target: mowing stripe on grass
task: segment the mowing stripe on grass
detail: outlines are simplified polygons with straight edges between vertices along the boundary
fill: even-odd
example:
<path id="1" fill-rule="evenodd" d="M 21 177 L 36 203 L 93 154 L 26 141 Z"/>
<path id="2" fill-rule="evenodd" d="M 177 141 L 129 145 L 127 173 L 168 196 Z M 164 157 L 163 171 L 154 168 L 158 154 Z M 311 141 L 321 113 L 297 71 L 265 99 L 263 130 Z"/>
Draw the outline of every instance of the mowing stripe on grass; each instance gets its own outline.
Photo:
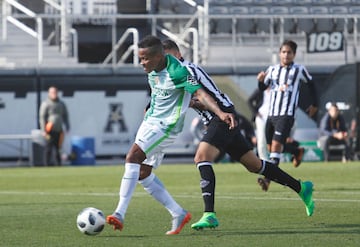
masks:
<path id="1" fill-rule="evenodd" d="M 110 193 L 86 192 L 47 192 L 25 191 L 0 191 L 0 195 L 23 195 L 58 196 L 88 196 L 95 197 L 93 196 L 104 197 L 113 197 L 119 195 L 116 193 Z M 238 200 L 274 200 L 291 201 L 295 201 L 300 199 L 296 197 L 292 198 L 280 197 L 269 197 L 271 196 L 261 197 L 257 196 L 258 193 L 252 195 L 251 193 L 247 193 L 246 192 L 247 196 L 239 196 L 219 195 L 215 196 L 219 199 Z M 315 198 L 314 201 L 329 202 L 339 202 L 360 203 L 360 199 L 344 199 L 322 198 Z M 196 195 L 192 195 L 177 194 L 172 196 L 182 198 L 199 198 L 201 197 Z M 135 192 L 133 197 L 141 197 L 147 195 L 147 193 Z M 356 192 L 352 193 L 347 192 L 345 193 L 340 192 L 337 194 L 350 194 L 354 195 L 359 193 Z"/>

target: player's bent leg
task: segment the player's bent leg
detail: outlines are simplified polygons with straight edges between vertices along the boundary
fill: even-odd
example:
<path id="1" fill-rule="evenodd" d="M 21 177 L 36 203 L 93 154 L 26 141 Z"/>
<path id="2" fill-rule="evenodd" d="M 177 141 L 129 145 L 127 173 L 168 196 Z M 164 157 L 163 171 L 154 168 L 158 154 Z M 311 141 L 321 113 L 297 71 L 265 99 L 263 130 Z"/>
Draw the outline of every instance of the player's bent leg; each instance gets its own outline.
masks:
<path id="1" fill-rule="evenodd" d="M 191 225 L 191 228 L 197 230 L 201 230 L 207 228 L 215 228 L 219 226 L 219 223 L 217 218 L 215 212 L 205 212 L 199 221 Z"/>

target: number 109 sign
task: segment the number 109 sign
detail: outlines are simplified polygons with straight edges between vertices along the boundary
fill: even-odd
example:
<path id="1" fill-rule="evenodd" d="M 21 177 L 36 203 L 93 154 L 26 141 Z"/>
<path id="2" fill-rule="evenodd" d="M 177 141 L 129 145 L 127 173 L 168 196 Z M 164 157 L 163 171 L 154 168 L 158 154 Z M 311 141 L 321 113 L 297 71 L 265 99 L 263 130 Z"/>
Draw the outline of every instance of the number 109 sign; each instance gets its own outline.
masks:
<path id="1" fill-rule="evenodd" d="M 325 32 L 322 32 L 318 33 L 312 33 L 307 35 L 307 52 L 309 53 L 326 52 L 341 51 L 344 49 L 343 40 L 343 34 L 340 32 L 330 32 L 332 33 Z"/>

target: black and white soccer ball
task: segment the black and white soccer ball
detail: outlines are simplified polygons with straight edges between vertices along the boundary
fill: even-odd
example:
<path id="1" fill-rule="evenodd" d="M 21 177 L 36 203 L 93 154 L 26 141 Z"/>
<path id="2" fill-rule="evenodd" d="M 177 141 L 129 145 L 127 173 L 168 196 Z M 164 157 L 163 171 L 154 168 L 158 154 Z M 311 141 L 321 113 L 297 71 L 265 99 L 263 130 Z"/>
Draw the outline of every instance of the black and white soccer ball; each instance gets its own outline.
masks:
<path id="1" fill-rule="evenodd" d="M 105 224 L 105 217 L 102 211 L 96 208 L 92 207 L 87 207 L 89 208 L 85 208 L 78 214 L 77 219 L 77 226 L 79 230 L 83 233 L 87 235 L 96 235 L 100 233 L 104 228 Z"/>

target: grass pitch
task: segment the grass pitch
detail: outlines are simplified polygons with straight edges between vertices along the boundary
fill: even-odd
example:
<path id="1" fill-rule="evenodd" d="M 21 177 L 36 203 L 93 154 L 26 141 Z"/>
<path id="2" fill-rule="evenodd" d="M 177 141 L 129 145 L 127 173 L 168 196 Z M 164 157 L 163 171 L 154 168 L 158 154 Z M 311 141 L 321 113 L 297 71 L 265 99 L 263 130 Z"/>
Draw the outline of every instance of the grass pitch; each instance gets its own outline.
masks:
<path id="1" fill-rule="evenodd" d="M 297 178 L 313 181 L 315 186 L 314 196 L 316 209 L 312 217 L 306 216 L 305 208 L 299 197 L 293 191 L 278 184 L 272 183 L 268 192 L 262 192 L 256 182 L 257 175 L 248 173 L 240 164 L 218 164 L 214 166 L 217 175 L 216 200 L 216 210 L 221 225 L 214 230 L 193 231 L 189 225 L 201 217 L 203 208 L 199 185 L 199 175 L 194 165 L 162 165 L 156 172 L 169 191 L 180 204 L 192 213 L 193 217 L 190 224 L 186 225 L 181 233 L 175 236 L 166 236 L 165 232 L 171 228 L 171 218 L 166 210 L 143 190 L 141 186 L 137 187 L 126 216 L 124 230 L 114 232 L 108 225 L 98 236 L 85 236 L 76 228 L 76 216 L 81 209 L 90 206 L 100 208 L 106 215 L 112 213 L 117 203 L 119 186 L 124 167 L 123 165 L 109 166 L 74 166 L 62 167 L 4 168 L 0 169 L 0 246 L 128 246 L 145 247 L 180 246 L 195 247 L 210 246 L 327 246 L 360 246 L 360 162 L 340 163 L 304 163 L 298 168 L 293 168 L 290 163 L 281 164 L 282 168 Z"/>

